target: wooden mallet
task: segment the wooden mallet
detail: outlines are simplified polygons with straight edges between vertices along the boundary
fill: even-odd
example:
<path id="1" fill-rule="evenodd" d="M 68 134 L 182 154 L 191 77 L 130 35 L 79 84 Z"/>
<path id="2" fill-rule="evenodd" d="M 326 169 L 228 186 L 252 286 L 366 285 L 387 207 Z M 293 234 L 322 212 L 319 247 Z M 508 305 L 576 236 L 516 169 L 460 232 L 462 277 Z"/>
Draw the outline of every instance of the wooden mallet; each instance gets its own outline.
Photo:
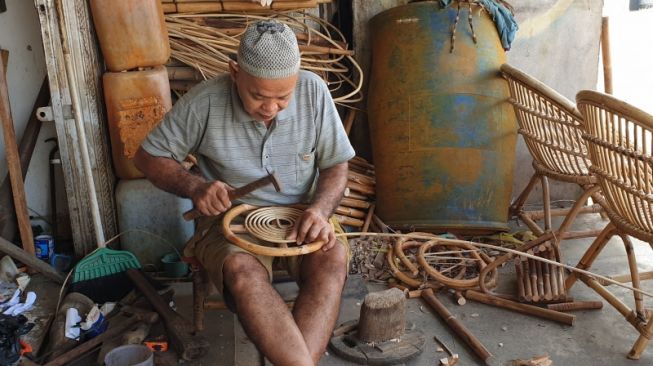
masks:
<path id="1" fill-rule="evenodd" d="M 229 199 L 233 202 L 235 200 L 253 191 L 263 187 L 267 185 L 272 184 L 277 192 L 281 192 L 281 184 L 274 172 L 270 172 L 267 176 L 256 180 L 246 185 L 233 190 L 228 192 Z M 197 209 L 193 209 L 188 211 L 183 214 L 183 218 L 187 221 L 193 220 L 203 215 Z"/>

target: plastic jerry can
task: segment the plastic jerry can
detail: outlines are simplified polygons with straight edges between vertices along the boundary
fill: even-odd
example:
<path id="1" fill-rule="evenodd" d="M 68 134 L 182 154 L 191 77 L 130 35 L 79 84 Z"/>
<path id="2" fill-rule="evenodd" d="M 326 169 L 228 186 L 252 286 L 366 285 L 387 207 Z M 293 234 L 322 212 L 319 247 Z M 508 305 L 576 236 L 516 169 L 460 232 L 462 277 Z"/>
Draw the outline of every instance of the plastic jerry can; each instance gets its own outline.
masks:
<path id="1" fill-rule="evenodd" d="M 170 54 L 168 35 L 160 0 L 91 0 L 90 3 L 93 20 L 104 59 L 108 70 L 116 72 L 133 69 L 139 67 L 148 67 L 166 64 Z"/>
<path id="2" fill-rule="evenodd" d="M 143 174 L 135 167 L 132 160 L 140 144 L 152 128 L 158 124 L 165 114 L 172 107 L 168 76 L 165 66 L 159 66 L 148 70 L 113 73 L 109 72 L 104 74 L 103 79 L 105 100 L 108 117 L 113 162 L 116 174 L 120 179 L 131 179 L 142 178 Z"/>

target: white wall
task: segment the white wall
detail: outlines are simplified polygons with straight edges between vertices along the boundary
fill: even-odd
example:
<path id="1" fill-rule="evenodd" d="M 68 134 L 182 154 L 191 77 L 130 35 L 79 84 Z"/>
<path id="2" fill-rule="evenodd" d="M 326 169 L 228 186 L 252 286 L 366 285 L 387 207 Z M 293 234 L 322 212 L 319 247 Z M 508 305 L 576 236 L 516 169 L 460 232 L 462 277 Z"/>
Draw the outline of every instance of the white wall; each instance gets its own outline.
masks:
<path id="1" fill-rule="evenodd" d="M 0 48 L 9 50 L 9 61 L 7 73 L 8 84 L 12 115 L 18 141 L 22 138 L 23 133 L 28 121 L 36 98 L 46 74 L 40 29 L 38 17 L 33 1 L 29 0 L 6 0 L 7 11 L 0 14 Z M 53 143 L 44 144 L 44 140 L 56 135 L 53 123 L 44 123 L 27 173 L 25 185 L 28 207 L 46 216 L 50 214 L 49 191 L 49 168 L 48 155 Z M 4 137 L 0 142 L 0 181 L 7 175 L 7 164 L 5 158 Z M 36 215 L 31 210 L 29 215 Z"/>
<path id="2" fill-rule="evenodd" d="M 613 95 L 653 115 L 653 46 L 653 8 L 636 11 L 629 11 L 629 0 L 610 0 L 605 3 L 603 15 L 609 17 L 610 45 L 612 67 Z M 603 68 L 602 63 L 599 68 L 599 73 L 597 90 L 604 91 L 603 82 Z"/>

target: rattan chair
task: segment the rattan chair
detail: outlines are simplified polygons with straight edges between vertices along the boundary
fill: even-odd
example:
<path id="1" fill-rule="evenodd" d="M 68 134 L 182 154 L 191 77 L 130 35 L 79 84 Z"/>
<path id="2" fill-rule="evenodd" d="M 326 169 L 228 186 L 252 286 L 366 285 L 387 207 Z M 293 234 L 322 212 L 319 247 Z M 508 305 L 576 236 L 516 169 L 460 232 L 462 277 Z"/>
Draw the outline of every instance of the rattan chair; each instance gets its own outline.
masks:
<path id="1" fill-rule="evenodd" d="M 548 238 L 557 244 L 563 239 L 596 236 L 601 230 L 569 231 L 571 225 L 579 213 L 594 213 L 602 211 L 599 205 L 586 206 L 589 197 L 597 196 L 599 189 L 596 185 L 596 179 L 588 170 L 589 162 L 585 143 L 582 139 L 583 127 L 582 117 L 572 102 L 549 87 L 527 74 L 505 63 L 500 69 L 510 88 L 510 101 L 514 108 L 519 126 L 518 132 L 522 135 L 533 160 L 534 173 L 526 187 L 510 207 L 510 214 L 524 222 L 537 237 L 541 238 L 546 234 Z M 572 207 L 567 209 L 551 209 L 548 178 L 555 180 L 578 185 L 584 191 Z M 524 204 L 538 182 L 541 184 L 543 197 L 543 210 L 535 211 L 524 211 Z M 557 230 L 552 231 L 551 216 L 566 216 Z M 535 222 L 540 219 L 544 219 L 544 229 Z"/>
<path id="2" fill-rule="evenodd" d="M 633 288 L 640 289 L 640 274 L 637 268 L 636 256 L 629 236 L 631 236 L 653 245 L 653 116 L 648 114 L 613 97 L 593 91 L 581 91 L 577 96 L 577 105 L 584 118 L 586 133 L 583 137 L 587 142 L 591 164 L 589 169 L 597 178 L 602 194 L 598 201 L 605 210 L 610 222 L 585 253 L 577 265 L 581 269 L 588 269 L 613 235 L 621 237 L 625 246 L 630 273 L 629 278 L 622 282 L 632 282 Z M 568 290 L 578 278 L 603 297 L 613 306 L 636 328 L 640 335 L 628 355 L 630 359 L 638 359 L 652 335 L 653 327 L 652 313 L 644 308 L 642 293 L 634 292 L 635 309 L 633 310 L 607 290 L 599 280 L 583 275 L 572 273 L 566 280 L 565 286 Z"/>

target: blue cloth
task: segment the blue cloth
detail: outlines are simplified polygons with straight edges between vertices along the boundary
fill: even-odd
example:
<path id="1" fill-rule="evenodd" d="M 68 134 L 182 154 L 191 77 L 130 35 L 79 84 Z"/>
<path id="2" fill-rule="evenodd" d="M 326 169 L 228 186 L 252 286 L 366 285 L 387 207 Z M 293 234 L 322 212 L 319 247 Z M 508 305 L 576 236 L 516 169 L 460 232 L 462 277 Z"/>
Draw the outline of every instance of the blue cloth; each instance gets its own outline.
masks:
<path id="1" fill-rule="evenodd" d="M 511 11 L 507 9 L 504 5 L 495 0 L 478 0 L 481 4 L 489 13 L 494 21 L 501 40 L 502 46 L 506 51 L 509 50 L 518 30 L 518 26 Z M 451 0 L 439 0 L 442 6 L 447 7 L 451 2 Z"/>

